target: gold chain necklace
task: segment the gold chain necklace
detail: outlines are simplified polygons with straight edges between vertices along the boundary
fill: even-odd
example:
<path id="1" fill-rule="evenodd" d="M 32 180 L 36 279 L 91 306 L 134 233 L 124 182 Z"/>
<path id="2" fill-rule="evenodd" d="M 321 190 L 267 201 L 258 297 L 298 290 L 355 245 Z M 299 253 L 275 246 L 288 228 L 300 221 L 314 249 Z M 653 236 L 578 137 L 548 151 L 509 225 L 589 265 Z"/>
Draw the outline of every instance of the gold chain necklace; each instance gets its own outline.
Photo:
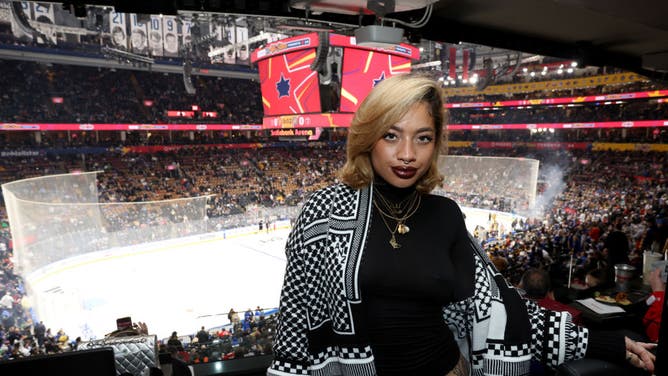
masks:
<path id="1" fill-rule="evenodd" d="M 416 192 L 410 198 L 403 201 L 398 204 L 393 204 L 378 192 L 376 192 L 379 200 L 373 200 L 374 205 L 378 210 L 384 223 L 391 235 L 389 243 L 395 250 L 402 246 L 398 242 L 395 235 L 397 232 L 402 235 L 407 233 L 411 230 L 405 223 L 408 218 L 415 214 L 421 203 L 421 195 Z M 397 222 L 393 229 L 388 223 L 388 219 L 393 219 Z M 379 201 L 393 214 L 387 213 L 381 206 L 378 202 Z M 407 202 L 405 209 L 403 206 L 404 202 Z M 403 215 L 399 214 L 402 212 L 406 213 Z"/>
<path id="2" fill-rule="evenodd" d="M 389 243 L 392 247 L 393 249 L 397 249 L 401 247 L 401 244 L 398 243 L 396 239 L 395 234 L 397 232 L 398 226 L 395 226 L 394 231 L 387 222 L 384 215 L 381 215 L 381 218 L 388 230 L 391 234 L 391 237 Z M 374 205 L 380 210 L 377 205 L 374 200 Z"/>
<path id="3" fill-rule="evenodd" d="M 418 192 L 414 190 L 410 195 L 398 203 L 394 203 L 389 200 L 379 192 L 377 192 L 377 196 L 383 206 L 384 206 L 396 216 L 399 216 L 415 203 L 416 198 L 417 200 Z"/>
<path id="4" fill-rule="evenodd" d="M 381 213 L 387 217 L 392 219 L 398 222 L 397 227 L 399 234 L 404 234 L 410 231 L 409 227 L 405 225 L 406 219 L 413 215 L 419 206 L 421 197 L 416 190 L 409 197 L 396 204 L 391 202 L 379 192 L 378 192 L 377 196 L 380 202 L 387 210 L 382 209 L 380 204 L 376 203 L 376 206 Z M 390 214 L 386 211 L 392 212 Z"/>

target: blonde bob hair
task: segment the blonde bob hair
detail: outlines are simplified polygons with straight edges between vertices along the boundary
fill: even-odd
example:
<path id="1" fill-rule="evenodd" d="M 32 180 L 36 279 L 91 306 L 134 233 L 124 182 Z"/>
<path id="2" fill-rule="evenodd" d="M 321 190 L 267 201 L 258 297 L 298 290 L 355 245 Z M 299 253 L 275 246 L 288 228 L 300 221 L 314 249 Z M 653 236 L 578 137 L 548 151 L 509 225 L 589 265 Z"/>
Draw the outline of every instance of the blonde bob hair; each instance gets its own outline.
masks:
<path id="1" fill-rule="evenodd" d="M 399 122 L 403 117 L 415 104 L 422 103 L 426 104 L 434 125 L 435 133 L 435 147 L 430 166 L 426 173 L 417 181 L 416 188 L 419 192 L 428 193 L 441 182 L 443 178 L 438 171 L 437 161 L 443 144 L 443 127 L 444 115 L 441 89 L 435 81 L 423 76 L 412 74 L 404 74 L 385 79 L 374 88 L 362 103 L 354 116 L 348 132 L 346 150 L 347 157 L 346 162 L 339 172 L 339 180 L 353 188 L 360 188 L 368 186 L 375 179 L 370 155 L 374 146 L 387 132 L 391 126 Z"/>

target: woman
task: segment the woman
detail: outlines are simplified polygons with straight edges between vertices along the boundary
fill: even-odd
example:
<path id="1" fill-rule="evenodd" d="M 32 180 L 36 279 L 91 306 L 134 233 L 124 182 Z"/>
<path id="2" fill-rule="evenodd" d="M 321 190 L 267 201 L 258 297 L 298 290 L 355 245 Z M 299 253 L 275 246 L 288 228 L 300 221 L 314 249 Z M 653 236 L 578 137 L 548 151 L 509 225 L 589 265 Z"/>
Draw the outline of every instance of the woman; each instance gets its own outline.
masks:
<path id="1" fill-rule="evenodd" d="M 274 348 L 275 357 L 268 375 L 443 375 L 490 374 L 519 375 L 528 373 L 531 358 L 553 366 L 563 361 L 587 356 L 630 356 L 637 366 L 653 367 L 653 358 L 644 346 L 625 338 L 592 333 L 571 323 L 569 314 L 542 310 L 532 302 L 522 300 L 514 289 L 510 288 L 466 230 L 461 211 L 452 200 L 428 194 L 442 179 L 436 166 L 442 142 L 443 106 L 439 86 L 430 79 L 411 75 L 391 77 L 377 85 L 360 106 L 349 128 L 346 163 L 340 173 L 341 183 L 318 191 L 309 198 L 294 226 L 286 245 L 287 265 Z"/>

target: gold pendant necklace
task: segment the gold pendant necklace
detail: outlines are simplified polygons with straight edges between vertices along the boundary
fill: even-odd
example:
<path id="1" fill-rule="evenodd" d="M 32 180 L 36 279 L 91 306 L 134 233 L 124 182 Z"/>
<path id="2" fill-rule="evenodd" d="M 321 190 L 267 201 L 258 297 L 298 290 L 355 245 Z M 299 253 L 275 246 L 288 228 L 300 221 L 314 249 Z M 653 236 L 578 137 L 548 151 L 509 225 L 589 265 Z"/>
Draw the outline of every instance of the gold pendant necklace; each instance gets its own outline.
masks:
<path id="1" fill-rule="evenodd" d="M 400 221 L 397 225 L 397 232 L 402 235 L 407 233 L 411 230 L 410 229 L 408 226 L 401 222 Z"/>
<path id="2" fill-rule="evenodd" d="M 397 249 L 401 248 L 401 246 L 396 240 L 394 233 L 393 232 L 390 240 L 389 243 L 392 247 L 392 248 Z"/>
<path id="3" fill-rule="evenodd" d="M 398 249 L 402 247 L 401 246 L 396 239 L 395 234 L 398 230 L 398 225 L 392 230 L 385 217 L 381 214 L 381 218 L 386 227 L 391 234 L 391 237 L 389 241 L 390 246 L 394 249 Z M 379 211 L 380 211 L 380 207 L 379 209 L 377 205 L 374 200 L 374 204 Z"/>
<path id="4" fill-rule="evenodd" d="M 406 220 L 412 216 L 416 212 L 420 205 L 421 201 L 421 195 L 416 191 L 412 196 L 398 204 L 392 203 L 379 193 L 377 194 L 378 200 L 373 200 L 373 203 L 379 212 L 382 220 L 391 235 L 389 242 L 390 246 L 394 249 L 398 249 L 401 248 L 401 244 L 397 240 L 396 233 L 402 235 L 406 234 L 410 231 L 410 227 L 405 224 Z M 388 222 L 388 218 L 397 222 L 393 230 Z M 385 210 L 382 208 L 378 201 L 387 209 Z M 402 216 L 399 216 L 402 212 L 406 213 Z M 387 213 L 387 211 L 393 212 L 391 214 Z"/>

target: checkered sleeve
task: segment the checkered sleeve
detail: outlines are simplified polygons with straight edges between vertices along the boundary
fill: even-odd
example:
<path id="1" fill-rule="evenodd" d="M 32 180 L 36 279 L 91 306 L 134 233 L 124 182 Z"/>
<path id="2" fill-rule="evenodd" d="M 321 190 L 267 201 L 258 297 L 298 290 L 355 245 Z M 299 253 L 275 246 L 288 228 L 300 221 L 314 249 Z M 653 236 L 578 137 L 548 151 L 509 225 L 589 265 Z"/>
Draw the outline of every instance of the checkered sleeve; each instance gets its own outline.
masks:
<path id="1" fill-rule="evenodd" d="M 531 326 L 531 348 L 533 358 L 542 363 L 552 368 L 556 368 L 560 364 L 569 361 L 579 359 L 584 357 L 586 352 L 589 338 L 589 332 L 587 328 L 581 327 L 573 323 L 570 313 L 566 312 L 558 312 L 545 309 L 539 306 L 534 302 L 530 300 L 526 300 L 527 309 L 529 314 Z"/>
<path id="2" fill-rule="evenodd" d="M 304 253 L 304 227 L 311 220 L 307 202 L 301 212 L 288 238 L 286 249 L 287 264 L 280 301 L 279 313 L 276 336 L 273 345 L 274 359 L 266 375 L 309 375 L 309 358 L 307 333 L 308 329 L 307 320 L 307 296 L 306 267 Z"/>
<path id="3" fill-rule="evenodd" d="M 461 333 L 466 333 L 470 339 L 468 353 L 473 375 L 528 375 L 532 358 L 553 368 L 564 362 L 583 358 L 588 349 L 590 333 L 587 329 L 574 324 L 569 312 L 555 312 L 544 309 L 530 300 L 521 299 L 516 291 L 501 276 L 483 251 L 478 247 L 477 242 L 472 241 L 476 265 L 473 304 L 464 305 L 465 301 L 449 305 L 445 310 L 445 317 L 456 338 L 461 337 Z M 460 349 L 466 356 L 466 342 L 459 341 Z M 529 320 L 529 326 L 523 325 L 525 319 Z M 523 327 L 527 330 L 522 334 Z M 466 322 L 473 322 L 470 326 Z M 467 309 L 469 314 L 464 314 Z"/>

